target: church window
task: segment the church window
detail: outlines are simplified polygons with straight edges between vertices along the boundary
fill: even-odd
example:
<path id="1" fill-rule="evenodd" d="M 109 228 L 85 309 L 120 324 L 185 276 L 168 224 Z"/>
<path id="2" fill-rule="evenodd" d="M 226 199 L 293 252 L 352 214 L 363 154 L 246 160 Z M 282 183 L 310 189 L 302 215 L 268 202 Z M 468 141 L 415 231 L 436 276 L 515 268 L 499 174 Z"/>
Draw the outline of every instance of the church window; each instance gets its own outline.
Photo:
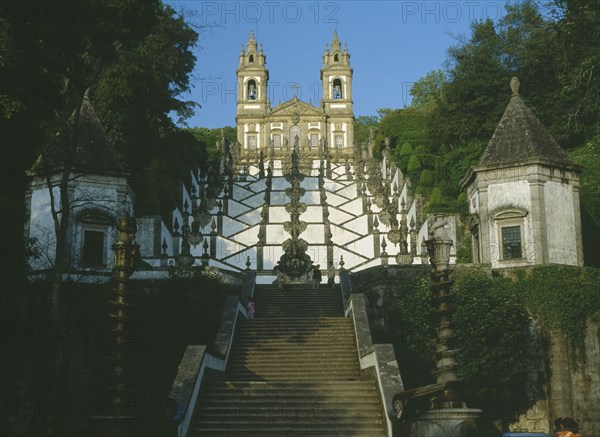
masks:
<path id="1" fill-rule="evenodd" d="M 507 226 L 501 228 L 502 242 L 502 259 L 522 259 L 522 253 L 521 230 L 520 226 Z"/>
<path id="2" fill-rule="evenodd" d="M 274 148 L 279 149 L 281 148 L 281 135 L 273 135 L 273 142 Z"/>
<path id="3" fill-rule="evenodd" d="M 302 132 L 300 127 L 296 125 L 295 125 L 290 128 L 289 135 L 289 141 L 291 146 L 295 147 L 299 147 L 300 145 L 300 139 L 302 136 Z"/>
<path id="4" fill-rule="evenodd" d="M 336 148 L 341 148 L 344 146 L 343 141 L 343 135 L 335 135 L 335 143 L 334 143 Z"/>
<path id="5" fill-rule="evenodd" d="M 312 148 L 317 148 L 319 144 L 319 135 L 317 134 L 310 134 L 310 144 Z"/>
<path id="6" fill-rule="evenodd" d="M 253 54 L 250 54 L 249 57 L 249 62 L 252 63 L 254 62 L 254 58 Z"/>
<path id="7" fill-rule="evenodd" d="M 340 79 L 335 79 L 333 82 L 333 98 L 336 99 L 341 99 L 343 98 L 342 91 L 342 84 Z"/>
<path id="8" fill-rule="evenodd" d="M 253 80 L 249 80 L 248 85 L 247 96 L 248 100 L 256 100 L 257 98 L 256 82 Z"/>
<path id="9" fill-rule="evenodd" d="M 334 62 L 339 62 L 339 56 L 340 55 L 336 54 L 334 56 Z"/>
<path id="10" fill-rule="evenodd" d="M 249 135 L 248 138 L 248 148 L 253 149 L 255 149 L 257 146 L 256 136 L 254 135 Z"/>
<path id="11" fill-rule="evenodd" d="M 105 234 L 103 231 L 93 230 L 83 230 L 83 248 L 81 260 L 81 264 L 85 266 L 102 266 L 105 264 L 104 259 L 104 246 Z"/>

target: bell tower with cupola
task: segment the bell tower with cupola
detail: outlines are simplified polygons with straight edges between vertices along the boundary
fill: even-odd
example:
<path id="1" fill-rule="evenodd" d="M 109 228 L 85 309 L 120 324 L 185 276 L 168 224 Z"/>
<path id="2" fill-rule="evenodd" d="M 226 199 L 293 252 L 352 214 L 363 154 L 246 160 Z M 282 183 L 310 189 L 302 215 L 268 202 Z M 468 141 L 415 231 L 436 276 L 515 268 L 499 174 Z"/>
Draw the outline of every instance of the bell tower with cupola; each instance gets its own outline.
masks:
<path id="1" fill-rule="evenodd" d="M 353 121 L 354 123 L 352 92 L 352 81 L 353 71 L 350 65 L 350 55 L 346 44 L 343 51 L 336 30 L 330 48 L 327 44 L 323 59 L 323 66 L 321 70 L 322 92 L 322 106 L 327 116 L 328 124 L 327 140 L 330 148 L 349 148 L 353 146 Z"/>
<path id="2" fill-rule="evenodd" d="M 237 71 L 237 77 L 238 89 L 236 122 L 238 127 L 238 140 L 242 147 L 248 149 L 253 149 L 264 147 L 264 134 L 261 130 L 264 117 L 270 107 L 267 94 L 267 86 L 269 75 L 266 65 L 266 57 L 263 52 L 262 43 L 257 51 L 257 43 L 254 36 L 254 32 L 251 31 L 247 46 L 243 45 L 239 56 L 240 61 Z"/>

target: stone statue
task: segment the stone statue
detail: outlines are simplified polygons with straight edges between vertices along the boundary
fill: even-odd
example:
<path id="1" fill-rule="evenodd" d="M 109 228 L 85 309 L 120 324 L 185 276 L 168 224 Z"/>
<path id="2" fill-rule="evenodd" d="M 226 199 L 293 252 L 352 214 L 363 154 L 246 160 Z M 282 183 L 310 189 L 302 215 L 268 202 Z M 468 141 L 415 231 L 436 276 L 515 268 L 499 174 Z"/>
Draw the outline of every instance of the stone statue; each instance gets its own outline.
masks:
<path id="1" fill-rule="evenodd" d="M 334 88 L 333 97 L 335 99 L 341 99 L 342 97 L 341 88 L 339 84 L 336 84 Z"/>
<path id="2" fill-rule="evenodd" d="M 248 92 L 248 99 L 251 100 L 256 100 L 256 90 L 255 85 L 252 81 L 249 85 Z"/>
<path id="3" fill-rule="evenodd" d="M 431 223 L 430 232 L 430 236 L 435 240 L 452 240 L 446 231 L 445 226 L 448 222 L 443 214 L 434 216 L 433 223 Z"/>

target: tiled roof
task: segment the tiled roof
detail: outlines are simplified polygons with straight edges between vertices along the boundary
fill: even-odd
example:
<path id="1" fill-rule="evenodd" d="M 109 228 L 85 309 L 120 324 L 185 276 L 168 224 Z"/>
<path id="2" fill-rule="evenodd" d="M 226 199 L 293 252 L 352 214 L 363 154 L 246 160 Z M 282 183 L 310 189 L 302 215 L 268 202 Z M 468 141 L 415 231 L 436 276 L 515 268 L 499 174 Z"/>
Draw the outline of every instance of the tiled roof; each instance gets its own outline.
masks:
<path id="1" fill-rule="evenodd" d="M 67 123 L 66 134 L 57 134 L 54 140 L 44 151 L 44 156 L 40 156 L 32 168 L 32 172 L 36 173 L 42 171 L 46 168 L 53 171 L 63 168 L 68 159 L 72 159 L 72 168 L 91 174 L 124 174 L 125 168 L 113 145 L 103 129 L 90 101 L 87 94 L 83 99 L 80 111 L 78 142 L 74 155 L 70 156 L 68 146 L 62 138 L 69 138 L 74 127 L 75 113 L 72 114 Z"/>
<path id="2" fill-rule="evenodd" d="M 519 93 L 519 82 L 516 77 L 511 80 L 512 97 L 498 125 L 479 162 L 480 166 L 490 166 L 517 163 L 521 161 L 529 161 L 537 159 L 562 164 L 573 165 L 567 155 L 525 103 Z"/>

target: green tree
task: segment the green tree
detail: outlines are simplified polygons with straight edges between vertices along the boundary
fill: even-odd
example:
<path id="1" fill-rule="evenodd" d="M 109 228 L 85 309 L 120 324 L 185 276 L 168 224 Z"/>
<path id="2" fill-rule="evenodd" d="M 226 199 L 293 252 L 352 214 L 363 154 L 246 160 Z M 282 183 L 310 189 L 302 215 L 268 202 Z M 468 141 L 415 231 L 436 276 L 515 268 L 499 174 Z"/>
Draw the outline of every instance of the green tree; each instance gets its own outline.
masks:
<path id="1" fill-rule="evenodd" d="M 446 74 L 443 70 L 435 70 L 428 73 L 423 77 L 415 81 L 410 90 L 410 94 L 412 95 L 411 107 L 419 110 L 432 111 L 438 103 L 443 99 L 444 91 L 444 87 L 447 83 Z"/>
<path id="2" fill-rule="evenodd" d="M 358 116 L 355 118 L 354 129 L 354 141 L 356 145 L 362 145 L 366 146 L 370 137 L 372 130 L 375 138 L 379 125 L 379 116 Z"/>
<path id="3" fill-rule="evenodd" d="M 419 111 L 412 108 L 406 108 L 404 109 L 399 109 L 389 112 L 380 119 L 379 130 L 381 136 L 390 138 L 393 147 L 409 142 L 415 147 L 428 145 L 427 132 L 427 116 L 423 111 Z"/>
<path id="4" fill-rule="evenodd" d="M 581 209 L 582 227 L 582 233 L 584 236 L 584 254 L 585 264 L 591 266 L 600 266 L 600 134 L 586 142 L 586 144 L 570 151 L 569 156 L 575 162 L 581 164 L 584 168 L 580 176 L 580 188 L 579 193 Z"/>
<path id="5" fill-rule="evenodd" d="M 449 81 L 443 88 L 443 97 L 432 112 L 429 125 L 431 142 L 439 147 L 443 143 L 451 149 L 474 139 L 489 139 L 495 128 L 510 97 L 508 84 L 511 75 L 503 63 L 502 40 L 493 21 L 489 20 L 472 23 L 472 37 L 467 43 L 449 48 Z"/>
<path id="6" fill-rule="evenodd" d="M 570 144 L 581 145 L 585 140 L 589 140 L 600 133 L 600 46 L 597 42 L 600 38 L 600 3 L 596 0 L 554 0 L 557 10 L 556 20 L 552 29 L 559 48 L 560 62 L 558 64 L 561 68 L 558 78 L 561 86 L 560 99 L 568 115 L 566 126 L 567 133 L 573 138 Z"/>
<path id="7" fill-rule="evenodd" d="M 55 224 L 56 244 L 54 267 L 54 286 L 48 298 L 48 321 L 62 327 L 68 303 L 62 291 L 62 273 L 66 256 L 65 246 L 71 205 L 67 190 L 78 148 L 80 110 L 85 91 L 89 92 L 107 132 L 126 158 L 134 178 L 139 177 L 150 156 L 159 148 L 161 134 L 174 128 L 167 113 L 174 111 L 185 118 L 192 106 L 178 97 L 189 88 L 189 76 L 195 61 L 191 49 L 198 35 L 168 6 L 157 0 L 141 2 L 111 0 L 102 2 L 91 1 L 59 2 L 51 6 L 52 11 L 59 10 L 56 15 L 47 15 L 48 5 L 43 1 L 7 2 L 1 3 L 3 56 L 2 69 L 3 86 L 2 107 L 2 164 L 21 176 L 40 153 L 46 156 L 53 139 L 59 138 L 62 159 L 58 175 L 58 193 L 53 199 L 52 212 Z M 50 362 L 51 374 L 44 395 L 51 403 L 59 404 L 64 396 L 64 379 L 68 377 L 69 343 L 58 341 L 40 361 L 40 367 Z M 7 235 L 22 235 L 24 180 L 20 177 L 9 182 L 8 188 L 3 184 L 2 200 L 6 199 L 13 217 L 8 220 L 12 227 L 3 229 L 3 244 Z M 60 433 L 60 422 L 54 428 Z"/>

